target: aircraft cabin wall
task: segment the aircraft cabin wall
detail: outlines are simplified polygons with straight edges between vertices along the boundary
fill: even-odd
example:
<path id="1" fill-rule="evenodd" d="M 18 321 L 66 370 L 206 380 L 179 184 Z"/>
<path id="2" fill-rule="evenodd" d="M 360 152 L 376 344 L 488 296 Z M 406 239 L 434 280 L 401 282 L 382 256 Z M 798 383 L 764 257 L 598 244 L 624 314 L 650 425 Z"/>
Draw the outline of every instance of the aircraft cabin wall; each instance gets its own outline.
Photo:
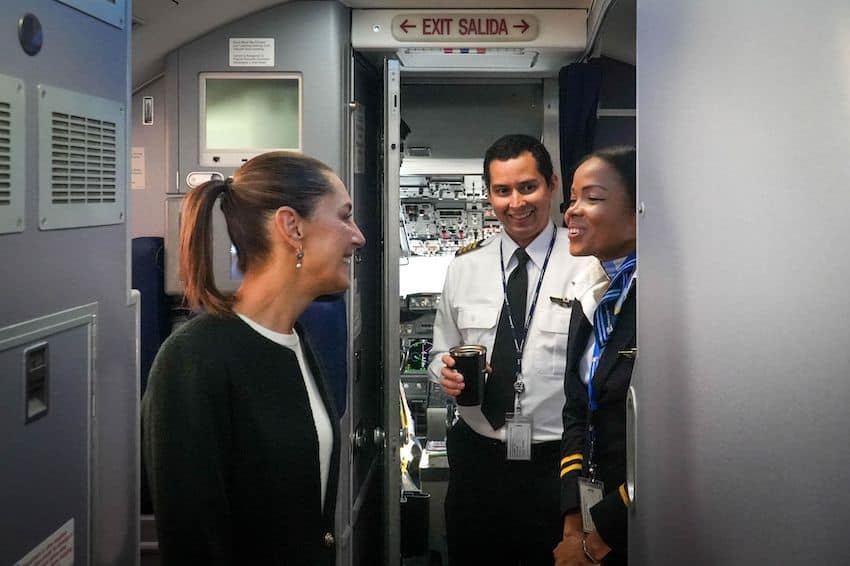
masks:
<path id="1" fill-rule="evenodd" d="M 160 78 L 133 93 L 131 113 L 132 140 L 131 165 L 130 216 L 129 220 L 131 237 L 165 237 L 165 220 L 164 197 L 169 188 L 176 191 L 176 176 L 173 172 L 169 175 L 166 165 L 168 120 L 168 109 L 176 103 L 176 99 L 170 99 L 167 95 L 166 82 L 165 78 Z M 150 99 L 149 106 L 150 113 L 147 120 L 143 120 L 143 107 L 146 98 Z"/>
<path id="2" fill-rule="evenodd" d="M 201 165 L 199 126 L 203 117 L 200 110 L 199 73 L 222 72 L 294 73 L 301 76 L 302 126 L 301 151 L 322 161 L 341 174 L 346 161 L 345 125 L 347 93 L 349 18 L 347 9 L 337 2 L 292 2 L 262 11 L 221 27 L 179 48 L 167 56 L 165 76 L 134 93 L 133 104 L 139 111 L 139 117 L 134 116 L 133 145 L 145 150 L 145 173 L 147 194 L 134 195 L 134 236 L 164 236 L 166 232 L 163 200 L 166 194 L 182 194 L 188 191 L 187 177 L 191 172 L 219 173 L 225 178 L 234 172 L 238 165 Z M 229 66 L 229 38 L 271 38 L 274 42 L 274 66 Z M 154 97 L 154 125 L 144 126 L 141 120 L 141 110 L 145 96 Z"/>
<path id="3" fill-rule="evenodd" d="M 130 292 L 126 208 L 128 131 L 130 2 L 99 3 L 109 21 L 96 17 L 92 3 L 39 0 L 7 0 L 3 2 L 0 39 L 3 111 L 0 168 L 21 172 L 8 186 L 12 200 L 21 205 L 19 220 L 0 230 L 0 255 L 3 259 L 3 290 L 0 309 L 0 564 L 13 564 L 55 542 L 71 553 L 64 558 L 78 564 L 135 564 L 137 559 L 138 493 L 138 387 L 135 350 L 136 296 Z M 23 50 L 18 35 L 19 20 L 29 13 L 40 22 L 41 50 L 29 55 Z"/>
<path id="4" fill-rule="evenodd" d="M 200 164 L 198 126 L 203 118 L 199 113 L 198 73 L 209 72 L 259 71 L 264 72 L 292 72 L 302 75 L 303 152 L 324 162 L 338 172 L 344 162 L 343 124 L 349 27 L 347 10 L 336 2 L 293 2 L 255 14 L 221 28 L 179 49 L 169 63 L 168 74 L 176 77 L 179 87 L 179 126 L 177 143 L 169 144 L 170 151 L 178 151 L 176 163 L 180 172 L 211 170 L 231 174 L 236 167 L 211 167 Z M 228 65 L 228 38 L 274 38 L 274 67 L 236 67 Z M 182 177 L 178 190 L 183 193 L 188 189 Z"/>
<path id="5" fill-rule="evenodd" d="M 217 88 L 242 88 L 234 85 L 275 76 L 297 84 L 290 107 L 277 109 L 288 112 L 287 123 L 258 128 L 251 134 L 242 129 L 242 137 L 253 137 L 258 130 L 267 138 L 297 122 L 297 130 L 291 147 L 323 161 L 345 178 L 346 150 L 345 137 L 348 69 L 349 19 L 347 8 L 336 2 L 293 2 L 265 10 L 225 25 L 176 49 L 167 56 L 164 76 L 134 93 L 133 144 L 137 155 L 145 158 L 136 162 L 136 186 L 143 177 L 145 189 L 133 191 L 133 237 L 151 236 L 164 238 L 165 292 L 178 297 L 183 290 L 178 275 L 178 243 L 180 196 L 213 175 L 228 178 L 247 157 L 282 145 L 261 148 L 243 146 L 264 141 L 239 139 L 242 119 L 221 128 L 221 116 L 228 113 L 219 111 L 215 142 L 225 146 L 223 153 L 204 147 L 214 134 L 203 130 L 212 114 L 212 93 L 201 92 L 203 86 L 213 84 L 205 77 L 218 78 Z M 213 260 L 216 283 L 222 291 L 234 291 L 242 277 L 236 270 L 220 211 L 216 208 L 213 218 L 215 256 Z M 231 65 L 231 38 L 263 41 L 269 46 L 259 61 L 241 60 L 246 65 Z M 265 115 L 259 104 L 270 103 L 262 89 L 244 88 L 254 98 L 248 105 L 256 108 L 252 118 L 259 122 Z M 145 125 L 145 97 L 151 97 L 153 110 Z M 237 158 L 231 151 L 235 149 L 244 149 Z"/>

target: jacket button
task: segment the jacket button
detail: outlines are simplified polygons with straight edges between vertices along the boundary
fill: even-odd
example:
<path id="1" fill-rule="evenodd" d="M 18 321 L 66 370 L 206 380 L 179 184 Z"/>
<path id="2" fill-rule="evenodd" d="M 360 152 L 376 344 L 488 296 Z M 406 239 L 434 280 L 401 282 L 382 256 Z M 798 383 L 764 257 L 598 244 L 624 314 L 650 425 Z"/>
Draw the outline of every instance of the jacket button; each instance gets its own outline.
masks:
<path id="1" fill-rule="evenodd" d="M 327 547 L 332 547 L 335 543 L 335 539 L 332 533 L 327 531 L 324 535 L 323 539 L 324 543 Z"/>

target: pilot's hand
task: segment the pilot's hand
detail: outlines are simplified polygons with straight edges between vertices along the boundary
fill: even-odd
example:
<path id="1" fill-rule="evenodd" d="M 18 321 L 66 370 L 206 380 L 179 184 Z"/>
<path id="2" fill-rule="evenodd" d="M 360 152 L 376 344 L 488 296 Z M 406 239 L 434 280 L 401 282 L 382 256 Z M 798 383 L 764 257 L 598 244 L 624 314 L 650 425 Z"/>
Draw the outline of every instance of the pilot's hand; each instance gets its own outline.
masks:
<path id="1" fill-rule="evenodd" d="M 464 386 L 462 374 L 453 369 L 455 365 L 455 360 L 450 354 L 444 354 L 442 360 L 445 365 L 442 369 L 440 383 L 445 394 L 456 398 L 463 390 Z"/>

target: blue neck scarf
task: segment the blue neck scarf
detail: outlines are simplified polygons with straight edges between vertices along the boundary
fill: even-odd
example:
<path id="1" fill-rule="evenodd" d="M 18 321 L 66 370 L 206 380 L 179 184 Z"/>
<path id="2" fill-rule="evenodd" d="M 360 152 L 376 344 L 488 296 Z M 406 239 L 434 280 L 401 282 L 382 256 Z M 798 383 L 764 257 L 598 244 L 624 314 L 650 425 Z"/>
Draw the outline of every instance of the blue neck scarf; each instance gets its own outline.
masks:
<path id="1" fill-rule="evenodd" d="M 594 348 L 589 375 L 588 386 L 589 405 L 592 411 L 598 409 L 598 400 L 594 398 L 592 382 L 602 354 L 616 323 L 619 313 L 620 299 L 630 283 L 637 264 L 635 251 L 623 260 L 603 261 L 602 264 L 611 279 L 609 286 L 599 303 L 594 314 Z"/>

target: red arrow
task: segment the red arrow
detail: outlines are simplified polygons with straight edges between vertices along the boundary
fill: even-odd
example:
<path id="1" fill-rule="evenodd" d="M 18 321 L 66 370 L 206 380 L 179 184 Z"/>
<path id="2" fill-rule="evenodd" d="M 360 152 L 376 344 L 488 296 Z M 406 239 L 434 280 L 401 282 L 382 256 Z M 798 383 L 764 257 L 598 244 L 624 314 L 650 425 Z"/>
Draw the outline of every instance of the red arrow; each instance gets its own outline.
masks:
<path id="1" fill-rule="evenodd" d="M 519 28 L 523 31 L 521 33 L 523 34 L 529 29 L 530 25 L 523 19 L 521 19 L 522 25 L 513 25 L 514 28 Z"/>
<path id="2" fill-rule="evenodd" d="M 411 28 L 415 28 L 418 26 L 411 24 L 408 23 L 408 19 L 407 18 L 400 24 L 400 28 L 406 33 L 408 33 L 408 29 Z"/>

